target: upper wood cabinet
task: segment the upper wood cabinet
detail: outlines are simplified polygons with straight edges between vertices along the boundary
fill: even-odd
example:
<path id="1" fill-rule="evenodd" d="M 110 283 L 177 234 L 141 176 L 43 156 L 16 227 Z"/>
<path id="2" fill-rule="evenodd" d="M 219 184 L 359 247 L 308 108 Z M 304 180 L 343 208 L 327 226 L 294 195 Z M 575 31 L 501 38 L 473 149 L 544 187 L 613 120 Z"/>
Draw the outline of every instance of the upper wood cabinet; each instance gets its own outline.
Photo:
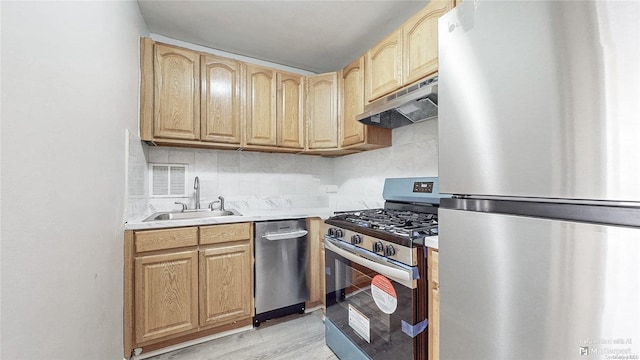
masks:
<path id="1" fill-rule="evenodd" d="M 303 77 L 299 75 L 277 72 L 277 146 L 284 147 L 302 149 L 304 148 L 304 98 Z"/>
<path id="2" fill-rule="evenodd" d="M 366 94 L 368 101 L 374 100 L 396 89 L 402 85 L 402 39 L 402 29 L 398 29 L 389 35 L 372 48 L 367 51 L 366 58 Z"/>
<path id="3" fill-rule="evenodd" d="M 154 54 L 154 74 L 155 78 L 154 95 L 154 111 L 153 134 L 156 137 L 195 140 L 200 138 L 200 94 L 199 90 L 200 74 L 200 55 L 196 52 L 164 45 L 156 44 Z"/>
<path id="4" fill-rule="evenodd" d="M 141 38 L 141 82 L 140 139 L 162 145 L 196 146 L 226 148 L 236 148 L 242 145 L 242 112 L 243 100 L 242 93 L 243 79 L 242 66 L 239 62 L 169 45 L 154 42 L 147 38 Z"/>
<path id="5" fill-rule="evenodd" d="M 405 22 L 402 28 L 403 45 L 404 49 L 403 62 L 403 84 L 409 84 L 421 79 L 436 72 L 438 68 L 438 18 L 454 7 L 451 0 L 444 1 L 442 0 L 432 0 L 425 8 Z"/>
<path id="6" fill-rule="evenodd" d="M 308 149 L 329 149 L 338 147 L 338 118 L 337 114 L 338 108 L 338 97 L 337 72 L 323 74 L 307 77 L 306 92 L 306 112 L 308 131 Z"/>
<path id="7" fill-rule="evenodd" d="M 368 98 L 365 84 L 375 86 L 376 94 L 386 92 L 389 85 L 384 76 L 391 78 L 391 87 L 401 80 L 401 52 L 402 32 L 396 31 L 394 37 L 369 52 L 370 56 L 360 58 L 339 72 L 309 76 L 296 74 L 156 42 L 148 38 L 141 38 L 141 70 L 140 135 L 141 139 L 155 145 L 249 150 L 338 156 L 391 145 L 391 130 L 367 127 L 356 121 L 355 116 L 362 113 L 365 102 Z M 372 61 L 369 67 L 384 75 L 374 82 L 368 80 L 372 75 L 365 74 L 365 61 Z M 388 62 L 399 68 L 385 73 Z"/>
<path id="8" fill-rule="evenodd" d="M 268 68 L 247 64 L 247 145 L 256 145 L 276 146 L 280 148 L 286 148 L 303 149 L 304 145 L 303 108 L 303 76 L 276 71 Z"/>
<path id="9" fill-rule="evenodd" d="M 364 111 L 365 98 L 364 65 L 364 57 L 361 57 L 348 65 L 341 71 L 339 80 L 342 98 L 340 119 L 341 131 L 341 139 L 340 143 L 341 147 L 348 147 L 362 149 L 363 150 L 382 147 L 391 145 L 391 130 L 385 128 L 366 126 L 355 119 Z"/>
<path id="10" fill-rule="evenodd" d="M 201 64 L 202 81 L 201 88 L 201 140 L 205 141 L 236 144 L 242 144 L 241 117 L 243 80 L 241 62 L 211 55 L 202 55 Z"/>
<path id="11" fill-rule="evenodd" d="M 370 102 L 404 86 L 408 85 L 437 72 L 438 52 L 438 39 L 437 32 L 438 18 L 454 7 L 454 0 L 432 0 L 427 6 L 408 20 L 398 29 L 366 52 L 366 99 Z"/>
<path id="12" fill-rule="evenodd" d="M 264 145 L 277 146 L 276 94 L 277 90 L 276 74 L 275 70 L 257 65 L 247 64 L 246 69 L 247 86 L 246 90 L 247 144 L 254 145 Z"/>
<path id="13" fill-rule="evenodd" d="M 364 57 L 360 57 L 342 70 L 340 79 L 341 83 L 343 100 L 342 102 L 341 125 L 342 131 L 341 146 L 346 146 L 356 144 L 364 141 L 364 133 L 365 129 L 364 125 L 356 120 L 356 116 L 362 113 L 365 104 L 364 87 Z"/>

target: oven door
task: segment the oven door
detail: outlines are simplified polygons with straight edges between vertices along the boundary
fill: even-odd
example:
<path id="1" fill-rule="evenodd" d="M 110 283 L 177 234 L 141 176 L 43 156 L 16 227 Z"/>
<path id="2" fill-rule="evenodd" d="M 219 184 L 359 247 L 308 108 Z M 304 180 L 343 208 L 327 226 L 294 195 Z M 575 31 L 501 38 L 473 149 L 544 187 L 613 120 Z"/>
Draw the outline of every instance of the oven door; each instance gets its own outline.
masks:
<path id="1" fill-rule="evenodd" d="M 416 335 L 425 331 L 426 319 L 419 319 L 415 310 L 419 303 L 416 278 L 419 277 L 417 268 L 401 264 L 367 251 L 329 237 L 325 237 L 326 295 L 326 344 L 342 359 L 414 359 Z M 423 333 L 419 341 L 425 338 Z"/>

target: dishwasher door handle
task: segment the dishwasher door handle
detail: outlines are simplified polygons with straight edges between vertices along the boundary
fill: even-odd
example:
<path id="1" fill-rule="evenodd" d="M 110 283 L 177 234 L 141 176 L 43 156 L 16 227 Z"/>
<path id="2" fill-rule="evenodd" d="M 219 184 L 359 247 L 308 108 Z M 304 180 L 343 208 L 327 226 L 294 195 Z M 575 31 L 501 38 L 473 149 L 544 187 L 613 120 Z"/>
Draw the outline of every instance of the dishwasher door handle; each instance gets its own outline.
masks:
<path id="1" fill-rule="evenodd" d="M 308 230 L 297 230 L 299 231 L 272 233 L 268 233 L 262 236 L 264 239 L 272 241 L 281 240 L 294 239 L 302 237 L 308 234 Z"/>

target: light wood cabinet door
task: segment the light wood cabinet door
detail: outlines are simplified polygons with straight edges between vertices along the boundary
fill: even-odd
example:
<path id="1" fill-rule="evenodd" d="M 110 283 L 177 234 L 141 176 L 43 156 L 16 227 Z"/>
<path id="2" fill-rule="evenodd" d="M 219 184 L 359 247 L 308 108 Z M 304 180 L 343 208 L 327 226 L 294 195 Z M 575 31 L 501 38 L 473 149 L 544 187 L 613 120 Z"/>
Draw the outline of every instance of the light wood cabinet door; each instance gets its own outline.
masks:
<path id="1" fill-rule="evenodd" d="M 429 308 L 428 315 L 429 322 L 428 331 L 428 360 L 439 360 L 439 322 L 440 318 L 439 307 L 439 265 L 438 256 L 439 254 L 437 250 L 429 249 L 429 257 L 428 261 L 429 273 L 429 300 L 428 304 Z"/>
<path id="2" fill-rule="evenodd" d="M 280 147 L 297 148 L 302 149 L 304 146 L 304 137 L 303 96 L 304 92 L 303 85 L 303 77 L 299 75 L 283 73 L 277 73 L 277 145 Z"/>
<path id="3" fill-rule="evenodd" d="M 135 333 L 137 344 L 171 335 L 187 332 L 198 329 L 198 262 L 197 251 L 193 250 L 161 255 L 135 257 Z"/>
<path id="4" fill-rule="evenodd" d="M 345 67 L 341 73 L 342 95 L 343 99 L 342 103 L 341 124 L 342 131 L 341 142 L 341 146 L 346 146 L 361 143 L 365 141 L 365 125 L 356 120 L 356 116 L 362 113 L 365 104 L 364 83 L 364 57 L 361 57 Z"/>
<path id="5" fill-rule="evenodd" d="M 324 284 L 321 284 L 321 277 L 320 273 L 323 268 L 320 256 L 320 249 L 322 245 L 323 238 L 321 233 L 322 221 L 320 218 L 307 218 L 308 242 L 308 252 L 309 260 L 307 264 L 306 274 L 307 276 L 307 286 L 309 290 L 309 297 L 306 303 L 306 308 L 308 309 L 321 304 L 321 299 L 324 293 Z"/>
<path id="6" fill-rule="evenodd" d="M 275 146 L 277 143 L 276 122 L 276 74 L 274 70 L 259 66 L 247 64 L 246 67 L 247 87 L 246 91 L 247 121 L 247 144 L 254 145 L 266 145 Z"/>
<path id="7" fill-rule="evenodd" d="M 339 84 L 340 93 L 342 98 L 341 104 L 340 121 L 340 132 L 341 136 L 340 143 L 340 147 L 346 147 L 350 149 L 367 150 L 384 147 L 391 146 L 391 140 L 392 136 L 391 129 L 371 126 L 366 126 L 355 119 L 364 111 L 365 99 L 365 65 L 364 67 L 365 57 L 363 56 L 345 67 L 340 73 Z"/>
<path id="8" fill-rule="evenodd" d="M 196 140 L 200 138 L 200 55 L 196 52 L 164 45 L 156 44 L 154 56 L 154 122 L 153 133 L 154 137 L 178 139 Z"/>
<path id="9" fill-rule="evenodd" d="M 213 142 L 236 144 L 241 144 L 241 110 L 242 102 L 241 89 L 242 84 L 241 63 L 237 61 L 218 57 L 211 55 L 203 55 L 201 61 L 202 82 L 201 87 L 201 140 Z"/>
<path id="10" fill-rule="evenodd" d="M 338 105 L 337 73 L 330 73 L 312 76 L 307 76 L 306 97 L 306 111 L 308 131 L 308 149 L 324 149 L 337 148 L 338 144 L 338 131 L 337 127 L 338 119 L 337 115 Z"/>
<path id="11" fill-rule="evenodd" d="M 402 41 L 402 29 L 399 28 L 366 52 L 366 95 L 369 102 L 381 97 L 398 88 L 402 85 L 402 65 L 403 55 L 402 50 L 403 46 Z"/>
<path id="12" fill-rule="evenodd" d="M 248 240 L 241 243 L 226 243 L 200 251 L 200 326 L 221 325 L 245 318 L 253 317 L 253 274 L 251 242 Z"/>
<path id="13" fill-rule="evenodd" d="M 433 0 L 422 10 L 407 21 L 403 26 L 403 48 L 404 54 L 403 59 L 404 63 L 403 72 L 403 84 L 406 85 L 412 83 L 437 72 L 438 68 L 438 18 L 453 8 L 453 0 Z"/>

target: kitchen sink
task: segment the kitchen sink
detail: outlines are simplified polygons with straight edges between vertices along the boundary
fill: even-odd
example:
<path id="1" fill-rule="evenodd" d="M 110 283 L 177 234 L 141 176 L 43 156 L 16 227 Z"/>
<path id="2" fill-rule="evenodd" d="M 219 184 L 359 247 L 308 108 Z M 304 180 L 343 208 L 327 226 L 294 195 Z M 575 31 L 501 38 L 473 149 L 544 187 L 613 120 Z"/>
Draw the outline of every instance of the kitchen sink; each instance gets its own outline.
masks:
<path id="1" fill-rule="evenodd" d="M 184 219 L 211 218 L 215 217 L 232 216 L 242 216 L 242 214 L 233 209 L 227 210 L 215 210 L 203 209 L 201 210 L 192 210 L 172 212 L 159 212 L 155 213 L 148 217 L 143 220 L 143 222 Z"/>

